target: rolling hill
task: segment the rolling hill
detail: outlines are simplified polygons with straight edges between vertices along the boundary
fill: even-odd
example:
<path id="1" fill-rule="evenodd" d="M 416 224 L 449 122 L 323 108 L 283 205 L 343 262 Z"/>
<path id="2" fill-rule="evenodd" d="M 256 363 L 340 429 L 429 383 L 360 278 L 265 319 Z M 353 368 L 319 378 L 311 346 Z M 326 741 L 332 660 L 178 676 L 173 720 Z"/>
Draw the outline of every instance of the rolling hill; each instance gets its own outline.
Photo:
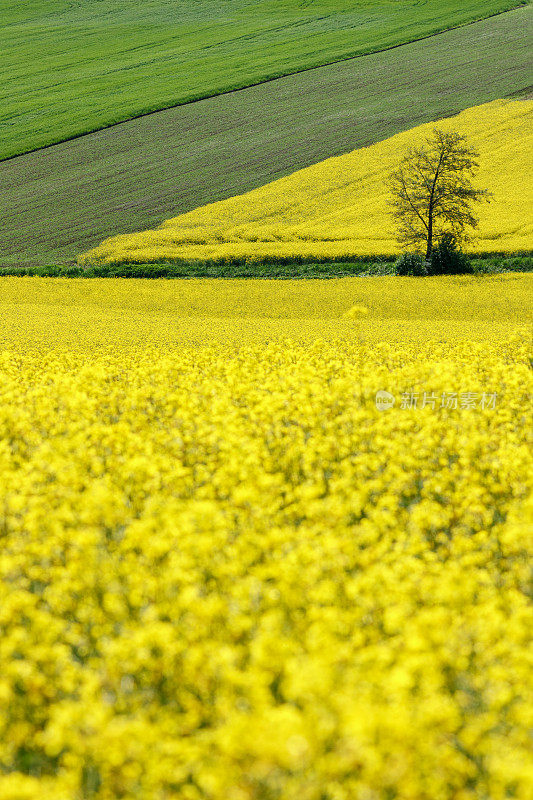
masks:
<path id="1" fill-rule="evenodd" d="M 401 3 L 389 0 L 316 0 L 310 3 L 299 0 L 193 0 L 143 0 L 86 0 L 82 3 L 62 0 L 34 0 L 30 3 L 6 0 L 2 4 L 0 28 L 2 55 L 0 62 L 1 109 L 0 114 L 0 159 L 111 125 L 139 115 L 363 53 L 384 49 L 524 4 L 514 0 L 405 0 Z"/>
<path id="2" fill-rule="evenodd" d="M 158 262 L 166 259 L 228 261 L 236 259 L 311 258 L 351 258 L 359 256 L 388 255 L 399 251 L 387 203 L 386 178 L 408 148 L 422 143 L 432 133 L 433 122 L 396 135 L 386 140 L 339 157 L 331 158 L 241 196 L 209 205 L 165 222 L 157 229 L 112 238 L 80 257 L 80 265 Z M 494 199 L 476 208 L 481 223 L 470 249 L 474 252 L 511 252 L 533 250 L 533 181 L 524 171 L 533 148 L 533 101 L 507 101 L 493 102 L 465 110 L 455 117 L 437 122 L 440 129 L 456 131 L 467 136 L 469 144 L 479 150 L 480 171 L 475 184 L 494 193 Z"/>
<path id="3" fill-rule="evenodd" d="M 499 98 L 527 92 L 531 80 L 530 47 L 533 14 L 530 6 L 397 48 L 286 77 L 254 87 L 163 111 L 0 163 L 0 265 L 27 266 L 71 262 L 76 255 L 110 236 L 158 226 L 162 221 L 211 202 L 238 195 L 317 162 L 382 140 L 410 127 L 459 112 L 465 108 Z"/>

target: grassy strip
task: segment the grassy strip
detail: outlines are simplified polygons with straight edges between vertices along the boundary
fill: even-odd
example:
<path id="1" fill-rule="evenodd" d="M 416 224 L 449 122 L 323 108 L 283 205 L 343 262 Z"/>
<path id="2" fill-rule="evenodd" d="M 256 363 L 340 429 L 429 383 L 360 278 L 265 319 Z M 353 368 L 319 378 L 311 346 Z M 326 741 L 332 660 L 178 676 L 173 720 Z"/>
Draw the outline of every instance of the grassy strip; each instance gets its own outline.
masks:
<path id="1" fill-rule="evenodd" d="M 531 80 L 530 30 L 533 16 L 530 6 L 399 48 L 295 75 L 238 92 L 167 110 L 37 152 L 0 163 L 0 265 L 33 266 L 68 262 L 109 236 L 157 227 L 162 221 L 214 201 L 241 194 L 324 159 L 368 145 L 419 124 L 455 114 L 465 108 L 525 90 Z"/>
<path id="2" fill-rule="evenodd" d="M 0 276 L 80 277 L 85 278 L 181 278 L 245 278 L 288 279 L 333 278 L 352 276 L 366 277 L 395 274 L 394 257 L 384 257 L 380 259 L 360 259 L 354 262 L 336 261 L 303 263 L 291 261 L 271 263 L 238 262 L 225 264 L 204 262 L 104 265 L 96 266 L 85 269 L 77 266 L 59 266 L 55 265 L 23 268 L 7 267 L 0 270 Z M 477 257 L 470 261 L 474 274 L 493 274 L 509 272 L 533 272 L 533 254 L 505 255 Z"/>
<path id="3" fill-rule="evenodd" d="M 10 88 L 3 100 L 0 115 L 0 158 L 5 158 L 90 132 L 148 113 L 354 56 L 382 50 L 523 5 L 521 0 L 406 0 L 399 3 L 384 3 L 380 0 L 317 0 L 311 4 L 296 3 L 292 0 L 232 0 L 231 4 L 211 0 L 171 3 L 166 0 L 147 0 L 141 4 L 132 0 L 101 0 L 97 3 L 59 3 L 55 0 L 41 0 L 37 3 L 4 2 L 0 27 L 4 59 L 0 69 L 0 83 Z"/>

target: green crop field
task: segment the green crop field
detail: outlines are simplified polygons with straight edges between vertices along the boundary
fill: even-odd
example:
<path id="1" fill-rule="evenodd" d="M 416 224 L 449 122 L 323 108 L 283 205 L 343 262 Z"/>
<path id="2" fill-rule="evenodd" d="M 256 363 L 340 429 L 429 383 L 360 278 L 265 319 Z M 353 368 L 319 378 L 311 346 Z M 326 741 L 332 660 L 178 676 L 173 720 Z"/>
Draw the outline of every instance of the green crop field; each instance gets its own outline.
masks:
<path id="1" fill-rule="evenodd" d="M 531 80 L 530 47 L 533 12 L 529 6 L 401 47 L 290 76 L 269 83 L 160 112 L 0 163 L 0 266 L 25 266 L 67 263 L 108 236 L 153 227 L 168 218 L 213 201 L 241 193 L 316 162 L 364 146 L 421 123 L 457 113 L 464 108 L 501 97 L 525 93 Z"/>
<path id="2" fill-rule="evenodd" d="M 89 0 L 74 3 L 61 0 L 34 0 L 30 3 L 8 0 L 1 3 L 0 34 L 1 39 L 0 80 L 3 95 L 0 111 L 0 160 L 149 112 L 362 53 L 373 52 L 524 4 L 515 0 L 407 0 L 363 0 L 318 0 L 309 3 L 298 0 L 224 0 L 174 0 L 145 0 L 141 3 L 130 0 Z"/>

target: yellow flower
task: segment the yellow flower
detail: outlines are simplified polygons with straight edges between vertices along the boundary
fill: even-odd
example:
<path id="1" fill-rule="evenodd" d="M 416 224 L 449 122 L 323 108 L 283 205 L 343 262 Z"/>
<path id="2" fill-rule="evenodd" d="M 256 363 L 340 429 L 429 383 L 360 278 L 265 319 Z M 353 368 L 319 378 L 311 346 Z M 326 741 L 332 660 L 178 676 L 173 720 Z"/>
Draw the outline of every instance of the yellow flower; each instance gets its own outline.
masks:
<path id="1" fill-rule="evenodd" d="M 238 258 L 250 263 L 268 259 L 352 259 L 357 256 L 397 255 L 399 248 L 388 202 L 387 178 L 409 148 L 420 144 L 432 133 L 435 123 L 431 122 L 397 134 L 388 139 L 337 157 L 330 158 L 242 195 L 207 205 L 166 221 L 156 229 L 113 236 L 77 258 L 80 264 L 111 264 L 125 262 L 152 262 L 166 259 L 228 262 Z M 458 115 L 437 122 L 440 129 L 456 131 L 467 136 L 468 142 L 478 150 L 480 168 L 475 184 L 491 191 L 494 196 L 492 203 L 481 204 L 477 210 L 480 222 L 470 246 L 472 252 L 526 252 L 533 249 L 533 190 L 531 181 L 524 183 L 522 176 L 531 152 L 531 116 L 533 100 L 496 100 L 461 111 Z"/>
<path id="2" fill-rule="evenodd" d="M 363 316 L 367 315 L 369 313 L 367 307 L 363 305 L 354 305 L 349 309 L 345 312 L 344 316 L 349 319 L 354 319 Z"/>
<path id="3" fill-rule="evenodd" d="M 527 417 L 533 385 L 527 303 L 533 276 L 514 274 L 510 280 L 356 278 L 339 281 L 268 282 L 2 279 L 0 385 L 0 800 L 96 800 L 225 800 L 353 798 L 530 798 L 530 734 L 533 700 L 529 653 L 533 616 L 530 596 L 533 460 Z M 354 341 L 352 320 L 368 309 L 362 341 Z M 396 399 L 385 411 L 375 405 L 380 390 Z M 352 319 L 345 318 L 346 296 L 359 298 Z"/>

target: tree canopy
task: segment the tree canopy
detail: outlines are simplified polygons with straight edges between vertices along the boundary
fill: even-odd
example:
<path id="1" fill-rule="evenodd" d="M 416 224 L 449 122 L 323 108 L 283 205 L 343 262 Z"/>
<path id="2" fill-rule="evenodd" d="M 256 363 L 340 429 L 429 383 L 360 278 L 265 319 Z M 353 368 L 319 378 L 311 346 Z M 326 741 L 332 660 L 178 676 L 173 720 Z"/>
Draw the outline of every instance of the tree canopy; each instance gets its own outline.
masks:
<path id="1" fill-rule="evenodd" d="M 391 173 L 388 186 L 392 196 L 390 203 L 393 216 L 398 226 L 397 239 L 400 244 L 418 250 L 424 249 L 426 260 L 430 258 L 435 242 L 440 241 L 445 234 L 459 244 L 470 239 L 470 230 L 477 226 L 478 220 L 472 211 L 472 204 L 484 199 L 488 201 L 492 196 L 490 192 L 474 188 L 471 179 L 479 168 L 477 150 L 466 145 L 466 137 L 455 132 L 448 132 L 435 128 L 424 145 L 409 149 L 396 170 Z"/>

